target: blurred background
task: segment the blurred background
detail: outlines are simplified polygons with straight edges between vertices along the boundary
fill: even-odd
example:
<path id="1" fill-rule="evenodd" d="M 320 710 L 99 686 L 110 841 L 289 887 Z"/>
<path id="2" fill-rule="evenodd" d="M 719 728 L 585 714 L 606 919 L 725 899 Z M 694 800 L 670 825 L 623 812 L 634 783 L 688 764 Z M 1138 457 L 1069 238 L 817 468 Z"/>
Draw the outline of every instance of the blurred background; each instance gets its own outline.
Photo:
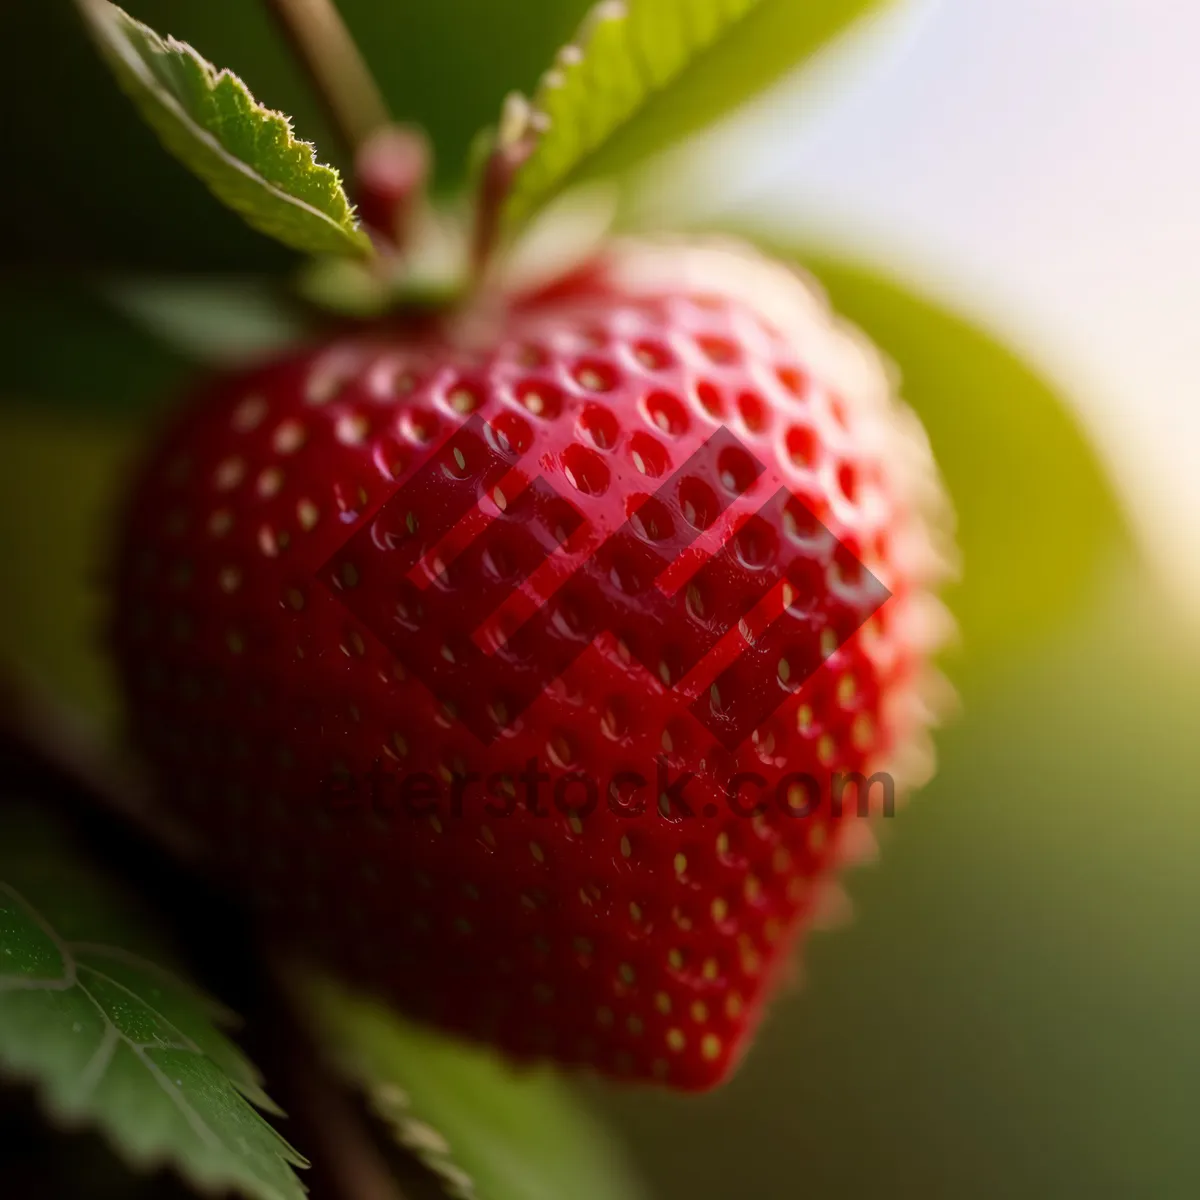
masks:
<path id="1" fill-rule="evenodd" d="M 850 876 L 854 922 L 808 945 L 801 987 L 782 999 L 738 1077 L 720 1092 L 700 1099 L 586 1088 L 627 1139 L 654 1195 L 667 1199 L 1066 1196 L 1184 1198 L 1200 1195 L 1194 1119 L 1200 1108 L 1200 478 L 1200 413 L 1194 367 L 1200 251 L 1200 9 L 1179 0 L 918 0 L 889 7 L 735 118 L 628 179 L 627 210 L 645 223 L 751 229 L 803 262 L 902 369 L 906 396 L 922 415 L 959 509 L 965 573 L 951 596 L 962 641 L 946 660 L 962 709 L 939 736 L 940 774 L 883 833 L 882 863 Z M 7 119 L 0 347 L 8 368 L 0 408 L 0 651 L 105 725 L 114 711 L 95 637 L 99 551 L 123 467 L 201 341 L 229 342 L 215 311 L 237 311 L 239 330 L 273 332 L 249 281 L 234 294 L 214 274 L 283 271 L 287 256 L 242 228 L 158 151 L 74 32 L 66 5 L 16 0 L 0 18 L 0 45 L 55 45 L 51 56 L 15 55 L 0 92 Z M 437 6 L 346 0 L 342 5 L 400 115 L 429 122 L 444 149 L 440 183 L 452 188 L 463 149 L 509 86 L 529 85 L 586 6 L 565 0 L 441 0 Z M 127 9 L 245 75 L 261 99 L 295 114 L 302 134 L 330 146 L 319 111 L 261 14 L 244 0 L 130 0 Z M 161 343 L 127 341 L 129 326 L 151 308 Z"/>
<path id="2" fill-rule="evenodd" d="M 1191 64 L 1200 39 L 1200 10 L 1178 0 L 953 0 L 914 0 L 863 26 L 830 51 L 823 69 L 782 87 L 729 125 L 720 142 L 692 160 L 706 185 L 700 190 L 662 173 L 659 203 L 702 194 L 715 209 L 749 209 L 778 228 L 905 267 L 936 293 L 962 303 L 1064 381 L 1162 572 L 1192 614 L 1200 581 L 1200 404 L 1191 366 L 1196 350 L 1194 299 L 1200 272 L 1200 82 Z"/>

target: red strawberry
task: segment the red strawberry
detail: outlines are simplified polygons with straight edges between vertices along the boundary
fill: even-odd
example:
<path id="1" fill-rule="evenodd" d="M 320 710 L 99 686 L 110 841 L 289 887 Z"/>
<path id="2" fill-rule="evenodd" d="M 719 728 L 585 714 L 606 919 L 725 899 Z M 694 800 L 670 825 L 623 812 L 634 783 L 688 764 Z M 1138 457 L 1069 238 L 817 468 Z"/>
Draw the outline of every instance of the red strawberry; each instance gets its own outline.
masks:
<path id="1" fill-rule="evenodd" d="M 541 295 L 422 325 L 382 327 L 216 383 L 187 410 L 155 451 L 133 492 L 120 562 L 116 640 L 135 733 L 155 769 L 161 794 L 273 926 L 420 1016 L 506 1049 L 697 1090 L 719 1083 L 735 1063 L 855 830 L 856 789 L 835 810 L 835 772 L 891 770 L 903 790 L 928 760 L 921 682 L 938 627 L 927 588 L 939 569 L 930 515 L 941 494 L 919 432 L 893 399 L 877 358 L 790 273 L 739 250 L 618 245 L 580 274 Z"/>

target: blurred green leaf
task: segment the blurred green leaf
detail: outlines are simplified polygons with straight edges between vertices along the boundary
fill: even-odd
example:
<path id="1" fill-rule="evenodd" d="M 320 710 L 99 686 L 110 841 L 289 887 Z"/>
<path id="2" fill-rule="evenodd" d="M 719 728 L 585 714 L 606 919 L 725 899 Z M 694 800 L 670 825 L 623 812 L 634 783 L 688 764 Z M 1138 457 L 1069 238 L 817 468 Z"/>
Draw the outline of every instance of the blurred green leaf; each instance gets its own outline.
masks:
<path id="1" fill-rule="evenodd" d="M 309 987 L 317 1027 L 336 1065 L 367 1094 L 376 1112 L 393 1127 L 400 1142 L 440 1176 L 449 1195 L 475 1200 L 630 1200 L 643 1194 L 626 1169 L 620 1150 L 579 1106 L 565 1085 L 545 1067 L 517 1073 L 489 1052 L 414 1025 L 382 1005 L 323 980 Z"/>
<path id="2" fill-rule="evenodd" d="M 310 335 L 315 324 L 309 314 L 267 278 L 125 277 L 93 280 L 26 272 L 0 279 L 0 329 L 4 342 L 5 377 L 0 388 L 0 405 L 32 405 L 116 421 L 165 411 L 203 366 L 235 366 L 286 350 Z"/>
<path id="3" fill-rule="evenodd" d="M 107 280 L 100 289 L 114 308 L 127 319 L 152 335 L 161 343 L 196 363 L 212 366 L 234 367 L 285 351 L 312 333 L 315 323 L 288 295 L 265 279 L 145 277 Z M 343 259 L 322 259 L 320 266 L 338 265 L 351 270 L 355 267 Z"/>
<path id="4" fill-rule="evenodd" d="M 161 408 L 171 392 L 183 383 L 192 367 L 190 361 L 106 301 L 99 286 L 64 277 L 21 275 L 0 279 L 0 329 L 3 335 L 5 373 L 2 388 L 2 402 L 32 402 L 65 410 L 124 417 Z"/>
<path id="5" fill-rule="evenodd" d="M 806 265 L 828 292 L 836 310 L 859 326 L 900 368 L 902 394 L 921 418 L 956 507 L 962 576 L 945 594 L 960 627 L 964 668 L 994 663 L 1070 615 L 1095 583 L 1103 566 L 1128 534 L 1111 486 L 1061 392 L 1020 357 L 962 317 L 873 268 L 834 257 L 817 249 L 788 247 L 783 255 Z"/>
<path id="6" fill-rule="evenodd" d="M 218 70 L 185 43 L 162 37 L 106 0 L 79 0 L 80 8 L 120 84 L 170 151 L 203 179 L 215 195 L 257 229 L 298 250 L 314 254 L 369 254 L 371 242 L 359 227 L 336 170 L 316 163 L 312 144 L 295 139 L 288 118 L 257 103 L 237 75 Z"/>
<path id="7" fill-rule="evenodd" d="M 808 55 L 878 0 L 600 0 L 589 14 L 573 43 L 560 53 L 534 93 L 528 121 L 519 120 L 510 106 L 510 119 L 502 122 L 499 138 L 530 137 L 534 148 L 516 176 L 505 215 L 509 226 L 519 225 L 574 176 L 614 173 L 708 123 L 776 80 L 784 71 Z"/>
<path id="8" fill-rule="evenodd" d="M 188 984 L 163 968 L 161 953 L 135 901 L 90 865 L 47 818 L 34 807 L 8 803 L 0 812 L 0 1074 L 34 1083 L 47 1109 L 65 1123 L 99 1125 L 131 1166 L 172 1163 L 192 1182 L 204 1188 L 233 1188 L 257 1200 L 297 1200 L 305 1194 L 292 1169 L 304 1162 L 249 1103 L 270 1107 L 254 1068 L 217 1028 L 227 1015 Z"/>

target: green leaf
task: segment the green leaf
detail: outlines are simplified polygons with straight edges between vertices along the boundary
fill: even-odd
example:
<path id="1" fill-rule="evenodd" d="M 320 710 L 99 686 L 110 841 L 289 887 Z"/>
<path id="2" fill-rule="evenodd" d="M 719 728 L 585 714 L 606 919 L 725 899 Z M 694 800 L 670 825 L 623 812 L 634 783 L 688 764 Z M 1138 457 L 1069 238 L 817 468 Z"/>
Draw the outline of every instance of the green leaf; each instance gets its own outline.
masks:
<path id="1" fill-rule="evenodd" d="M 236 367 L 284 352 L 314 333 L 314 321 L 279 287 L 264 279 L 144 277 L 108 280 L 100 290 L 118 313 L 179 354 L 211 367 Z M 362 264 L 342 259 L 322 259 L 313 265 L 333 265 L 349 269 L 366 270 Z"/>
<path id="2" fill-rule="evenodd" d="M 956 508 L 962 564 L 961 580 L 947 591 L 947 599 L 960 627 L 965 667 L 1000 660 L 1072 613 L 1128 531 L 1111 486 L 1061 391 L 1013 352 L 961 316 L 874 269 L 815 250 L 791 248 L 785 255 L 804 264 L 827 290 L 835 309 L 860 327 L 900 369 L 902 395 L 921 417 Z"/>
<path id="3" fill-rule="evenodd" d="M 312 144 L 295 139 L 288 118 L 257 103 L 237 75 L 217 69 L 185 43 L 162 37 L 106 0 L 78 0 L 98 44 L 123 87 L 168 149 L 206 182 L 215 195 L 257 229 L 295 249 L 314 254 L 369 254 L 370 240 L 359 227 L 336 170 L 316 163 Z"/>
<path id="4" fill-rule="evenodd" d="M 511 105 L 499 135 L 502 144 L 528 140 L 533 149 L 515 177 L 505 216 L 509 228 L 519 225 L 568 182 L 577 177 L 612 173 L 704 126 L 771 83 L 879 0 L 601 0 L 590 12 L 574 42 L 564 50 L 543 77 L 526 114 Z"/>
<path id="5" fill-rule="evenodd" d="M 644 1195 L 627 1170 L 619 1149 L 579 1106 L 564 1083 L 546 1068 L 516 1072 L 492 1054 L 411 1023 L 380 1004 L 323 980 L 305 983 L 318 1031 L 336 1065 L 366 1092 L 376 1113 L 393 1127 L 400 1142 L 440 1176 L 448 1194 L 470 1200 L 630 1200 Z"/>
<path id="6" fill-rule="evenodd" d="M 191 1182 L 207 1189 L 234 1189 L 256 1200 L 298 1200 L 305 1193 L 292 1169 L 304 1162 L 250 1103 L 273 1110 L 254 1068 L 219 1030 L 229 1015 L 162 964 L 167 959 L 137 902 L 89 864 L 41 810 L 9 803 L 0 813 L 0 1075 L 32 1082 L 47 1109 L 65 1123 L 97 1125 L 125 1160 L 137 1168 L 170 1162 Z"/>

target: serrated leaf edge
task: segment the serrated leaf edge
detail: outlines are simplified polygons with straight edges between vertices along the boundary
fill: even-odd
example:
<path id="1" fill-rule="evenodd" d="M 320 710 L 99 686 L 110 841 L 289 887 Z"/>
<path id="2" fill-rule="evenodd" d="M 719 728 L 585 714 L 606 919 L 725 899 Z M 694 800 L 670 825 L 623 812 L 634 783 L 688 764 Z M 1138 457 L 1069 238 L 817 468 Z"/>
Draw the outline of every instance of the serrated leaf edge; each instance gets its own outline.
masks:
<path id="1" fill-rule="evenodd" d="M 288 147 L 307 150 L 313 171 L 328 173 L 344 195 L 344 185 L 338 168 L 317 161 L 315 144 L 295 135 L 292 120 L 288 115 L 259 103 L 242 78 L 227 68 L 218 68 L 188 43 L 169 35 L 163 36 L 107 0 L 77 0 L 89 16 L 88 25 L 104 52 L 115 54 L 164 107 L 224 163 L 282 201 L 317 218 L 358 246 L 363 253 L 370 252 L 370 243 L 355 215 L 356 209 L 347 199 L 345 218 L 349 226 L 269 181 L 242 160 L 230 154 L 216 137 L 197 123 L 177 99 L 161 86 L 145 64 L 123 38 L 112 36 L 108 11 L 138 28 L 166 53 L 186 55 L 197 64 L 212 88 L 226 78 L 244 92 L 256 115 L 285 127 Z"/>
<path id="2" fill-rule="evenodd" d="M 207 1011 L 227 1012 L 216 1001 L 165 969 L 122 948 L 100 943 L 66 943 L 35 905 L 10 884 L 0 881 L 0 891 L 15 901 L 55 945 L 63 959 L 65 973 L 61 979 L 26 979 L 0 975 L 0 991 L 68 991 L 78 987 L 99 1013 L 107 1028 L 84 1072 L 88 1073 L 99 1063 L 95 1081 L 89 1081 L 89 1089 L 98 1085 L 119 1043 L 125 1042 L 162 1090 L 172 1099 L 196 1133 L 208 1146 L 225 1149 L 201 1117 L 155 1063 L 144 1056 L 147 1045 L 134 1042 L 120 1032 L 80 978 L 75 950 L 115 951 L 122 960 L 154 974 L 196 996 Z M 67 1127 L 95 1127 L 119 1158 L 150 1168 L 170 1166 L 182 1171 L 182 1164 L 168 1152 L 138 1156 L 108 1126 L 81 1110 L 63 1108 L 52 1100 L 35 1070 L 18 1070 L 0 1056 L 0 1076 L 31 1085 L 45 1114 Z M 209 1057 L 150 1002 L 113 978 L 89 966 L 91 972 L 132 997 L 179 1037 L 179 1044 L 152 1043 L 156 1048 L 186 1050 L 205 1058 Z M 215 1194 L 232 1187 L 245 1191 L 245 1181 L 215 1172 L 201 1173 L 189 1165 L 185 1179 Z M 272 1126 L 260 1117 L 275 1137 L 281 1160 L 294 1167 L 308 1167 L 308 1161 Z M 227 1075 L 231 1086 L 248 1102 L 242 1083 Z M 256 1200 L 256 1193 L 244 1192 Z"/>
<path id="3" fill-rule="evenodd" d="M 359 1022 L 383 1020 L 396 1017 L 383 1004 L 371 1001 L 325 976 L 297 977 L 297 987 L 306 999 L 309 1016 L 315 1027 L 325 1023 L 324 1051 L 330 1066 L 364 1097 L 372 1113 L 389 1128 L 398 1143 L 439 1179 L 447 1194 L 457 1200 L 480 1200 L 473 1177 L 457 1163 L 450 1140 L 433 1125 L 409 1113 L 411 1098 L 403 1086 L 391 1080 L 382 1080 L 359 1047 L 349 1047 L 331 1030 L 336 1029 L 338 1004 L 357 1008 Z"/>
<path id="4" fill-rule="evenodd" d="M 516 90 L 507 97 L 496 140 L 500 147 L 509 148 L 521 142 L 529 144 L 529 158 L 536 152 L 537 140 L 552 128 L 552 119 L 547 111 L 547 96 L 564 87 L 570 74 L 587 68 L 589 50 L 601 27 L 608 23 L 628 21 L 632 0 L 599 0 L 585 15 L 574 37 L 558 51 L 552 64 L 543 74 L 531 98 Z M 731 0 L 729 19 L 709 39 L 693 39 L 692 55 L 661 81 L 655 82 L 654 75 L 639 59 L 636 46 L 631 46 L 631 60 L 646 89 L 642 100 L 615 125 L 598 138 L 585 138 L 584 150 L 571 166 L 548 179 L 542 195 L 533 206 L 534 211 L 554 196 L 584 158 L 608 142 L 653 97 L 665 91 L 703 55 L 717 45 L 721 38 L 758 8 L 762 0 Z M 520 224 L 532 214 L 526 206 L 517 206 L 505 218 L 509 227 Z M 519 170 L 513 184 L 519 184 Z"/>
<path id="5" fill-rule="evenodd" d="M 365 1096 L 374 1115 L 390 1128 L 398 1143 L 416 1157 L 428 1170 L 437 1175 L 448 1194 L 458 1200 L 478 1200 L 473 1177 L 455 1162 L 452 1144 L 439 1129 L 407 1112 L 410 1102 L 407 1092 L 400 1085 L 387 1082 L 367 1082 L 367 1070 L 347 1062 L 343 1065 L 347 1078 L 353 1078 Z"/>

